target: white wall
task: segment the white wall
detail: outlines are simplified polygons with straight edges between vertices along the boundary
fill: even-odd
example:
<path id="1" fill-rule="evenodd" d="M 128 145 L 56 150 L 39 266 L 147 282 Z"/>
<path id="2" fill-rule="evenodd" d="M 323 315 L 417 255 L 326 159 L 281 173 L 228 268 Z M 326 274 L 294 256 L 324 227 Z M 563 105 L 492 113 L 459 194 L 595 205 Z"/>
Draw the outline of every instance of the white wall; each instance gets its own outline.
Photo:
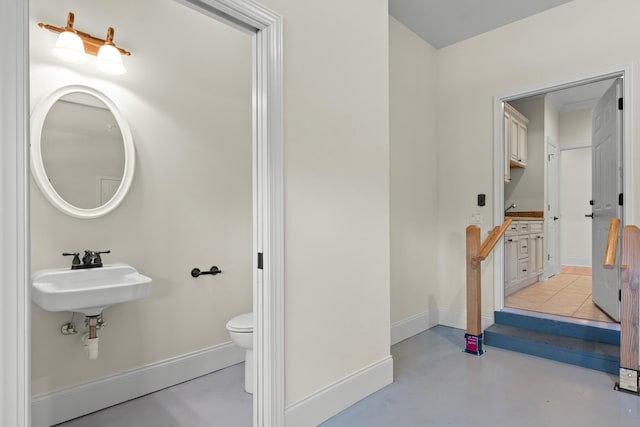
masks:
<path id="1" fill-rule="evenodd" d="M 591 198 L 591 147 L 580 149 L 561 151 L 560 169 L 561 189 L 560 188 L 562 225 L 561 230 L 561 259 L 563 265 L 574 265 L 591 266 L 592 260 L 592 226 L 591 219 L 584 216 L 592 211 L 588 203 Z"/>
<path id="2" fill-rule="evenodd" d="M 436 247 L 433 243 L 437 234 L 437 185 L 436 80 L 436 50 L 391 16 L 389 20 L 390 118 L 391 245 L 391 321 L 394 328 L 408 328 L 409 333 L 416 330 L 405 324 L 410 318 L 416 326 L 429 327 L 429 318 L 437 322 Z M 406 336 L 401 334 L 395 339 L 401 339 Z"/>
<path id="3" fill-rule="evenodd" d="M 569 146 L 580 146 L 591 145 L 592 131 L 592 108 L 586 108 L 584 109 L 560 112 L 559 140 L 561 148 Z"/>
<path id="4" fill-rule="evenodd" d="M 560 166 L 560 203 L 562 223 L 561 230 L 561 257 L 563 265 L 578 265 L 591 266 L 592 260 L 591 250 L 592 246 L 592 221 L 584 216 L 592 211 L 588 202 L 591 198 L 592 187 L 591 124 L 592 109 L 588 108 L 560 113 L 559 141 L 561 149 Z M 586 148 L 566 150 L 562 150 L 563 147 L 575 147 L 586 146 Z"/>
<path id="5" fill-rule="evenodd" d="M 389 242 L 389 107 L 388 5 L 386 0 L 324 1 L 268 0 L 261 2 L 284 17 L 284 88 L 285 330 L 286 402 L 294 403 L 358 370 L 389 356 L 390 289 Z"/>
<path id="6" fill-rule="evenodd" d="M 250 308 L 250 272 L 244 273 L 244 265 L 250 263 L 251 254 L 235 244 L 239 232 L 252 233 L 245 225 L 243 194 L 232 184 L 244 156 L 232 154 L 242 139 L 224 130 L 225 121 L 235 129 L 245 123 L 242 114 L 234 119 L 220 112 L 220 106 L 244 112 L 245 77 L 250 79 L 250 39 L 234 36 L 228 29 L 168 0 L 150 15 L 153 1 L 75 5 L 70 0 L 52 5 L 43 1 L 33 2 L 32 46 L 51 45 L 55 37 L 35 27 L 37 20 L 64 24 L 66 10 L 76 11 L 76 27 L 100 31 L 110 25 L 116 27 L 116 42 L 133 51 L 132 57 L 125 59 L 129 72 L 122 80 L 107 80 L 72 67 L 62 71 L 53 63 L 34 64 L 34 100 L 54 82 L 92 83 L 109 94 L 130 118 L 139 156 L 136 180 L 123 206 L 102 220 L 79 222 L 54 213 L 34 222 L 34 236 L 53 230 L 73 230 L 73 237 L 57 231 L 45 244 L 34 245 L 34 269 L 52 264 L 63 247 L 107 247 L 127 261 L 154 277 L 156 283 L 151 298 L 107 309 L 110 325 L 103 333 L 101 363 L 89 364 L 66 337 L 59 337 L 58 328 L 68 317 L 34 310 L 34 394 L 213 344 L 225 335 L 223 319 Z M 268 0 L 261 3 L 284 16 L 284 134 L 285 336 L 286 402 L 291 404 L 389 356 L 389 101 L 388 8 L 386 0 L 303 2 L 296 0 Z M 208 266 L 215 261 L 227 273 L 214 279 L 193 281 L 187 274 L 192 266 Z M 70 368 L 61 370 L 48 355 L 35 353 L 46 344 Z M 158 56 L 166 51 L 163 43 L 175 44 L 171 63 L 158 65 Z M 36 215 L 50 208 L 35 190 L 33 206 Z M 206 200 L 207 210 L 194 207 L 194 201 Z M 204 152 L 213 143 L 216 153 Z M 232 68 L 223 65 L 229 61 L 239 66 Z M 229 198 L 235 206 L 222 205 Z"/>
<path id="7" fill-rule="evenodd" d="M 97 361 L 88 361 L 79 335 L 61 336 L 59 327 L 70 320 L 70 313 L 50 313 L 32 305 L 32 390 L 34 395 L 81 383 L 229 341 L 224 323 L 233 316 L 252 309 L 251 82 L 251 38 L 169 0 L 86 2 L 32 0 L 31 5 L 31 105 L 61 85 L 82 84 L 98 88 L 118 105 L 131 126 L 137 153 L 136 173 L 131 190 L 121 206 L 101 219 L 81 220 L 67 216 L 50 206 L 35 185 L 31 185 L 32 269 L 70 266 L 71 259 L 60 256 L 63 251 L 99 250 L 110 249 L 113 253 L 103 256 L 104 262 L 127 262 L 155 280 L 150 297 L 109 307 L 103 312 L 108 326 L 100 331 L 100 353 Z M 57 36 L 36 26 L 38 21 L 63 25 L 68 10 L 74 10 L 76 28 L 102 36 L 108 26 L 115 27 L 115 42 L 134 53 L 124 60 L 129 72 L 122 76 L 108 76 L 93 70 L 90 64 L 72 66 L 60 61 L 50 52 Z M 189 273 L 193 267 L 208 268 L 216 264 L 225 274 L 192 279 Z M 164 60 L 166 52 L 172 52 L 172 61 Z M 83 319 L 76 317 L 77 325 L 83 329 Z M 181 30 L 168 32 L 167 27 L 175 27 Z"/>
<path id="8" fill-rule="evenodd" d="M 504 184 L 505 198 L 505 208 L 513 203 L 518 206 L 512 211 L 542 211 L 544 207 L 544 157 L 545 145 L 544 141 L 545 129 L 545 106 L 544 97 L 537 96 L 518 100 L 510 101 L 511 105 L 529 120 L 527 128 L 527 168 L 511 168 L 511 181 Z"/>
<path id="9" fill-rule="evenodd" d="M 465 296 L 465 264 L 464 231 L 475 194 L 486 191 L 490 204 L 493 196 L 493 97 L 611 69 L 622 64 L 629 64 L 640 61 L 640 53 L 636 46 L 640 33 L 636 18 L 640 13 L 640 2 L 633 0 L 616 0 L 605 2 L 594 0 L 577 0 L 438 51 L 438 95 L 439 148 L 438 152 L 439 236 L 438 242 L 441 249 L 439 276 L 441 305 L 457 315 L 441 319 L 441 323 L 464 325 Z M 493 257 L 483 264 L 483 315 L 490 316 L 493 311 Z M 636 110 L 640 101 L 640 92 L 634 84 L 633 98 L 627 107 Z M 484 217 L 483 232 L 494 226 L 490 217 Z M 632 165 L 640 164 L 639 150 L 633 150 Z M 640 197 L 631 200 L 635 212 L 640 205 Z M 633 122 L 633 134 L 638 135 L 640 121 Z M 636 68 L 630 77 L 635 81 L 640 77 Z M 639 223 L 638 218 L 633 214 L 630 223 Z M 637 176 L 635 167 L 631 176 Z M 629 141 L 634 147 L 636 141 Z"/>

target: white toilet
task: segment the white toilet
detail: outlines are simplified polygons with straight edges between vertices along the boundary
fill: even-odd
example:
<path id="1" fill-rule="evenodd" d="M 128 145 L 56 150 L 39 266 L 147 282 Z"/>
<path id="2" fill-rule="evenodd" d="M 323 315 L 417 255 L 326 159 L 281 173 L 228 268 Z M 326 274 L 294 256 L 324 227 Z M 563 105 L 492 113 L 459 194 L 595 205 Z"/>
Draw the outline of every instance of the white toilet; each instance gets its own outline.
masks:
<path id="1" fill-rule="evenodd" d="M 254 323 L 253 312 L 237 315 L 226 323 L 226 328 L 229 332 L 230 337 L 233 342 L 240 347 L 246 350 L 245 355 L 245 383 L 244 387 L 246 392 L 252 394 L 253 392 L 253 335 Z"/>

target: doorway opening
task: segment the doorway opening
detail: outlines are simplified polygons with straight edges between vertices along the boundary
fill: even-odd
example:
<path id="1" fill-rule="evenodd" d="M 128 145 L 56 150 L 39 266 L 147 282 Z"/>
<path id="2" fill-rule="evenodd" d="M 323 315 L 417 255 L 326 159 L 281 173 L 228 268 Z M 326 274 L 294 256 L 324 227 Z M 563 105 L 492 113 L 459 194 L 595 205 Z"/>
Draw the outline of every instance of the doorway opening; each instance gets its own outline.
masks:
<path id="1" fill-rule="evenodd" d="M 258 251 L 252 259 L 256 278 L 253 284 L 255 321 L 254 326 L 254 369 L 255 375 L 254 426 L 282 425 L 284 416 L 283 369 L 282 174 L 282 18 L 252 0 L 183 0 L 179 2 L 202 13 L 250 33 L 253 40 L 253 142 L 256 152 L 253 163 L 255 181 L 253 199 L 257 201 L 253 219 L 255 233 L 253 237 L 254 248 Z M 28 35 L 29 27 L 28 2 L 9 0 L 3 8 L 2 22 L 11 24 L 2 26 L 4 52 L 9 59 L 0 64 L 3 88 L 12 88 L 3 92 L 0 111 L 3 147 L 0 161 L 7 183 L 0 191 L 0 211 L 4 212 L 1 223 L 3 238 L 0 244 L 3 254 L 2 282 L 7 284 L 0 302 L 3 314 L 3 355 L 0 375 L 3 379 L 1 404 L 3 425 L 31 426 L 30 345 L 31 338 L 30 321 L 31 296 L 30 292 L 29 197 L 30 170 L 28 165 L 29 81 Z"/>
<path id="2" fill-rule="evenodd" d="M 618 99 L 630 96 L 628 85 L 622 83 L 629 74 L 626 68 L 614 71 L 496 98 L 496 152 L 506 169 L 496 171 L 496 224 L 509 217 L 514 221 L 505 236 L 503 251 L 496 266 L 495 299 L 496 310 L 523 310 L 542 317 L 562 316 L 565 321 L 589 322 L 609 328 L 611 323 L 619 322 L 619 269 L 608 280 L 602 277 L 602 263 L 610 217 L 628 218 L 628 206 L 618 205 L 618 195 L 629 191 L 628 145 L 630 128 L 629 112 L 618 108 Z M 614 137 L 596 135 L 603 119 L 602 110 L 611 115 Z M 603 157 L 602 147 L 597 138 L 612 142 L 609 157 Z M 602 201 L 602 194 L 615 194 L 616 201 Z M 601 235 L 604 222 L 604 241 L 591 236 Z M 600 209 L 606 205 L 610 210 L 606 213 Z"/>

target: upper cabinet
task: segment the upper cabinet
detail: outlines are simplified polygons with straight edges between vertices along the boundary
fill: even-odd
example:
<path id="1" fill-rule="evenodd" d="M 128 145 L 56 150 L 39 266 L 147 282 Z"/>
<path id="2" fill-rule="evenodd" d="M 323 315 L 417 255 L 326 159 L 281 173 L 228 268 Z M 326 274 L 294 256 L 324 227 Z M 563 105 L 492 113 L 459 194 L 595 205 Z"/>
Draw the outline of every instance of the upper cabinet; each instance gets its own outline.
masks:
<path id="1" fill-rule="evenodd" d="M 504 107 L 504 124 L 505 146 L 505 182 L 510 182 L 510 168 L 519 167 L 526 167 L 527 159 L 527 127 L 529 120 L 509 104 L 505 102 Z"/>

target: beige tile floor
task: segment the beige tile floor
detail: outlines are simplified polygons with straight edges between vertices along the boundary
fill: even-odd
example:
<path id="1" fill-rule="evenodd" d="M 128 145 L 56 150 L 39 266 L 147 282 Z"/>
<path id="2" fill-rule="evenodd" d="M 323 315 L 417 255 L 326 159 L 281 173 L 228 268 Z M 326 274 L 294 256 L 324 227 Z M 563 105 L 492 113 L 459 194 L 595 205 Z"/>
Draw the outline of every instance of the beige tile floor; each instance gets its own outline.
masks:
<path id="1" fill-rule="evenodd" d="M 505 298 L 505 307 L 514 308 L 570 317 L 600 321 L 613 323 L 613 321 L 592 302 L 591 293 L 591 267 L 583 267 L 563 266 L 561 273 L 550 278 L 543 282 L 537 282 Z"/>

